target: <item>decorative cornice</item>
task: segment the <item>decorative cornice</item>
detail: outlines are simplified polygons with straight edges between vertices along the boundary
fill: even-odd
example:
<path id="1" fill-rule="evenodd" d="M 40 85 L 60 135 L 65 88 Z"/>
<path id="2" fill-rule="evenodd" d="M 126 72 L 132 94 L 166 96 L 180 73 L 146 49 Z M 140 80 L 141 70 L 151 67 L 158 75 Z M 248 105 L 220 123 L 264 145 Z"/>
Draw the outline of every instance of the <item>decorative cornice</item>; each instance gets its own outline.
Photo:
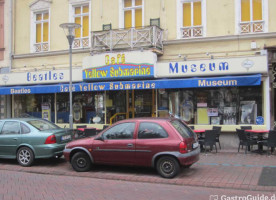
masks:
<path id="1" fill-rule="evenodd" d="M 163 41 L 163 45 L 182 44 L 190 43 L 209 42 L 229 41 L 233 40 L 248 39 L 262 39 L 275 38 L 276 40 L 276 32 L 270 32 L 268 33 L 249 34 L 237 35 L 223 36 L 209 37 L 191 38 L 185 39 L 181 39 L 173 40 Z"/>
<path id="2" fill-rule="evenodd" d="M 62 50 L 58 51 L 53 51 L 37 53 L 22 54 L 14 55 L 13 56 L 14 59 L 32 58 L 39 57 L 56 56 L 61 55 L 66 55 L 68 54 L 68 50 Z M 82 53 L 90 53 L 90 48 L 85 48 L 81 49 L 73 49 L 73 54 Z"/>
<path id="3" fill-rule="evenodd" d="M 29 5 L 31 6 L 29 6 L 31 10 L 35 10 L 48 9 L 50 8 L 50 4 L 52 3 L 52 0 L 38 0 L 34 1 L 34 2 Z"/>

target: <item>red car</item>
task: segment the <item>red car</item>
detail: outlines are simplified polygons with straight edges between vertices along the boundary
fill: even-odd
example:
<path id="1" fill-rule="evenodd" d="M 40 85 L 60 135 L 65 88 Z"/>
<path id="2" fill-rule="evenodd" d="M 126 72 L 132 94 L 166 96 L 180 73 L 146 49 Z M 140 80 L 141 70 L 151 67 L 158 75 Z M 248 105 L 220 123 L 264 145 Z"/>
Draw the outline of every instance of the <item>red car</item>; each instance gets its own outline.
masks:
<path id="1" fill-rule="evenodd" d="M 196 134 L 182 121 L 174 118 L 170 119 L 166 118 L 136 118 L 134 119 L 122 120 L 104 130 L 96 136 L 88 138 L 73 141 L 67 144 L 63 153 L 67 161 L 69 161 L 74 169 L 79 172 L 88 171 L 93 164 L 129 165 L 136 166 L 147 166 L 156 168 L 158 172 L 162 177 L 169 178 L 173 178 L 180 172 L 181 166 L 188 167 L 199 160 L 199 156 L 200 150 Z"/>

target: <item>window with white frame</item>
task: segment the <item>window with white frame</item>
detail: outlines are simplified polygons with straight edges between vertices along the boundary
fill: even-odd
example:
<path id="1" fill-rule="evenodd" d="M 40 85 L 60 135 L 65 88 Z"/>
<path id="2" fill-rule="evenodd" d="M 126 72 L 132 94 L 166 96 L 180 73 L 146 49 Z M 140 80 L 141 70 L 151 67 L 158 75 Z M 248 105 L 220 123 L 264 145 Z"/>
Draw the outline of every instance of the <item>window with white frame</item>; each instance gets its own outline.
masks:
<path id="1" fill-rule="evenodd" d="M 239 31 L 241 34 L 252 33 L 265 32 L 267 27 L 266 23 L 267 23 L 266 17 L 268 10 L 264 11 L 267 4 L 267 0 L 238 0 L 238 4 L 240 12 L 239 15 Z"/>
<path id="2" fill-rule="evenodd" d="M 123 6 L 124 24 L 124 28 L 139 27 L 143 26 L 143 0 L 123 0 Z"/>
<path id="3" fill-rule="evenodd" d="M 73 22 L 81 25 L 81 27 L 80 28 L 75 30 L 75 39 L 73 44 L 73 48 L 80 48 L 89 47 L 89 35 L 90 25 L 89 20 L 90 22 L 89 9 L 89 4 L 85 4 L 81 5 L 74 5 L 72 6 L 73 18 Z"/>
<path id="4" fill-rule="evenodd" d="M 35 13 L 35 21 L 34 19 L 35 27 L 35 45 L 34 43 L 35 52 L 40 52 L 49 51 L 49 13 L 48 11 L 45 11 L 41 12 Z"/>
<path id="5" fill-rule="evenodd" d="M 37 53 L 50 51 L 50 8 L 52 1 L 50 0 L 37 0 L 30 4 L 31 18 L 31 24 L 30 45 L 30 51 L 34 53 Z"/>
<path id="6" fill-rule="evenodd" d="M 177 15 L 178 23 L 178 28 L 179 38 L 187 38 L 200 37 L 204 36 L 204 28 L 205 20 L 204 22 L 205 10 L 205 0 L 178 0 L 177 9 L 178 17 Z"/>

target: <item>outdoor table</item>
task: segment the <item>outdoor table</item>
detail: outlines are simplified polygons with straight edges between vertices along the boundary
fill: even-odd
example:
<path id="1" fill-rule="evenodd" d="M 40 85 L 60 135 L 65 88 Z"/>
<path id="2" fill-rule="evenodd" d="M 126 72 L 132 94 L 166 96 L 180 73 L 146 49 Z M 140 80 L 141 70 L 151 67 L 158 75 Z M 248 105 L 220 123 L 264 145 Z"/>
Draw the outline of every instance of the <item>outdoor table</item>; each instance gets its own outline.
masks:
<path id="1" fill-rule="evenodd" d="M 257 136 L 257 141 L 262 141 L 263 139 L 264 134 L 266 134 L 270 131 L 268 130 L 255 130 L 247 129 L 246 128 L 245 133 L 249 133 L 250 135 Z M 257 152 L 259 153 L 263 153 L 263 144 L 260 142 L 258 142 L 258 150 Z M 249 145 L 248 150 L 250 150 L 250 146 Z"/>

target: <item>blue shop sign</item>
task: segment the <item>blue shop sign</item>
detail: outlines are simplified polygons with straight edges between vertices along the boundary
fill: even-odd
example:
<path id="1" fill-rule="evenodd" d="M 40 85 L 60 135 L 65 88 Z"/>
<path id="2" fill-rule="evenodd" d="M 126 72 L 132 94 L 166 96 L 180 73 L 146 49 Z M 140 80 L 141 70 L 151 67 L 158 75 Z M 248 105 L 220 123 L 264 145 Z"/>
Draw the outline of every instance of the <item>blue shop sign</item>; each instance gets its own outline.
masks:
<path id="1" fill-rule="evenodd" d="M 72 84 L 72 91 L 75 92 L 98 91 L 113 90 L 151 89 L 190 88 L 220 87 L 243 86 L 253 86 L 261 84 L 261 74 L 256 74 L 258 75 L 238 76 L 211 77 L 209 78 L 197 78 L 175 79 L 166 79 L 150 80 L 128 81 L 105 82 L 85 83 L 86 82 Z M 4 87 L 0 87 L 0 95 L 15 94 L 23 94 L 56 93 L 69 92 L 69 84 L 57 84 L 55 85 L 44 85 L 26 86 Z"/>

